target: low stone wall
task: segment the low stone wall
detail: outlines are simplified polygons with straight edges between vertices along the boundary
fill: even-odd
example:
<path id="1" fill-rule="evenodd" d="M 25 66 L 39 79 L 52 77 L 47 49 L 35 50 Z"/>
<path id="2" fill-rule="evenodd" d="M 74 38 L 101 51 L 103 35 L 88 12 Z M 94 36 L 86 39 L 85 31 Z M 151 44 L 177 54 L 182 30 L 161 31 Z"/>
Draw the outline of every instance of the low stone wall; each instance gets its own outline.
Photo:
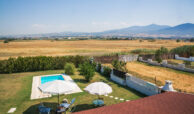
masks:
<path id="1" fill-rule="evenodd" d="M 187 72 L 194 73 L 194 69 L 186 68 L 184 64 L 175 65 L 169 64 L 168 63 L 166 60 L 163 60 L 162 63 L 158 63 L 154 61 L 153 61 L 150 59 L 146 60 L 148 61 L 142 59 L 142 57 L 139 57 L 138 61 L 139 60 L 141 62 L 147 63 L 152 65 L 164 67 L 171 68 L 177 70 L 183 71 Z"/>
<path id="2" fill-rule="evenodd" d="M 129 62 L 133 61 L 137 61 L 138 57 L 138 55 L 119 55 L 119 61 Z"/>
<path id="3" fill-rule="evenodd" d="M 180 60 L 189 61 L 193 61 L 194 63 L 194 57 L 184 58 L 186 57 L 178 57 L 180 56 L 176 54 L 175 57 L 175 59 Z"/>
<path id="4" fill-rule="evenodd" d="M 144 94 L 149 96 L 152 95 L 159 94 L 160 92 L 160 91 L 159 87 L 152 83 L 145 81 L 133 76 L 132 75 L 127 73 L 126 76 L 126 84 L 127 86 L 136 90 Z"/>
<path id="5" fill-rule="evenodd" d="M 150 59 L 155 60 L 155 54 L 147 54 L 145 55 L 139 55 L 139 57 L 143 57 L 141 58 L 145 60 Z M 174 59 L 175 55 L 174 57 L 174 54 L 170 53 L 168 54 L 162 55 L 161 58 L 164 59 Z"/>

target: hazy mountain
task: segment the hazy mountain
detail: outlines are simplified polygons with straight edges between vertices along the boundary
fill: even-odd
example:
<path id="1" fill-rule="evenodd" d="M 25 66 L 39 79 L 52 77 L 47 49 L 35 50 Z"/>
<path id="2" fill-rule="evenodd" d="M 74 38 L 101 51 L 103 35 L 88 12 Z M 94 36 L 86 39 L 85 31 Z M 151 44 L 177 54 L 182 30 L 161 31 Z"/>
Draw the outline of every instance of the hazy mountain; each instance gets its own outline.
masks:
<path id="1" fill-rule="evenodd" d="M 179 36 L 182 35 L 187 35 L 194 36 L 194 24 L 189 23 L 185 23 L 185 24 L 178 25 L 173 27 L 162 29 L 151 33 L 154 34 L 158 34 L 173 35 Z"/>
<path id="2" fill-rule="evenodd" d="M 105 33 L 105 34 L 107 33 L 111 34 L 109 33 L 117 34 L 115 33 L 122 34 L 133 34 L 142 33 L 146 33 L 152 31 L 156 31 L 162 29 L 170 28 L 171 27 L 166 25 L 162 25 L 150 24 L 152 25 L 142 26 L 134 26 L 126 28 L 114 30 L 112 30 L 101 32 L 102 34 Z"/>
<path id="3" fill-rule="evenodd" d="M 148 37 L 173 37 L 171 36 L 176 37 L 174 36 L 181 37 L 194 37 L 194 24 L 188 23 L 184 23 L 186 24 L 182 24 L 172 27 L 165 25 L 159 25 L 153 24 L 145 26 L 134 26 L 126 28 L 114 30 L 111 30 L 98 33 L 97 35 L 112 36 L 131 36 Z"/>
<path id="4" fill-rule="evenodd" d="M 17 38 L 22 37 L 65 37 L 72 36 L 76 37 L 83 36 L 100 36 L 104 37 L 109 36 L 125 36 L 142 37 L 194 37 L 194 24 L 190 23 L 184 23 L 186 24 L 182 24 L 172 27 L 165 25 L 159 25 L 153 24 L 145 26 L 134 26 L 126 28 L 120 29 L 110 30 L 102 32 L 95 32 L 91 33 L 87 32 L 67 32 L 53 33 L 37 34 L 19 35 L 10 35 L 6 37 L 13 37 Z M 2 37 L 1 35 L 0 37 Z M 4 35 L 3 37 L 5 37 Z"/>

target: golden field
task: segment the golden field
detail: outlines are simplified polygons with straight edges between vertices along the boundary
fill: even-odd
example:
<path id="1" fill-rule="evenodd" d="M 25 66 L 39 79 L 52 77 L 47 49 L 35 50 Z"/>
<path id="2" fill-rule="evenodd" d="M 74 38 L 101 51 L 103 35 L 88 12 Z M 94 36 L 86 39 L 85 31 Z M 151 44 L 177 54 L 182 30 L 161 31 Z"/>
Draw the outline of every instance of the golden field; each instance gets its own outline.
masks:
<path id="1" fill-rule="evenodd" d="M 161 85 L 160 86 L 165 84 L 165 80 L 171 80 L 173 83 L 173 87 L 178 90 L 184 91 L 185 92 L 194 93 L 194 75 L 193 73 L 189 73 L 178 71 L 172 69 L 161 67 L 151 66 L 144 63 L 136 62 L 131 62 L 127 63 L 127 68 L 129 71 L 129 73 L 134 74 L 132 75 L 137 76 L 145 80 L 150 81 L 151 81 L 153 84 L 156 76 L 157 81 L 157 85 Z"/>
<path id="2" fill-rule="evenodd" d="M 194 45 L 194 43 L 184 42 L 180 42 L 178 43 L 174 40 L 157 40 L 154 42 L 150 42 L 144 39 L 142 43 L 138 40 L 86 40 L 66 41 L 61 41 L 41 40 L 17 40 L 19 41 L 14 41 L 7 43 L 0 42 L 0 60 L 10 58 L 8 57 L 28 56 L 37 56 L 41 55 L 50 56 L 54 56 L 75 55 L 101 55 L 109 53 L 122 52 L 128 52 L 132 50 L 141 48 L 152 49 L 157 49 L 161 47 L 162 46 L 166 47 L 170 49 L 180 46 L 187 45 Z"/>

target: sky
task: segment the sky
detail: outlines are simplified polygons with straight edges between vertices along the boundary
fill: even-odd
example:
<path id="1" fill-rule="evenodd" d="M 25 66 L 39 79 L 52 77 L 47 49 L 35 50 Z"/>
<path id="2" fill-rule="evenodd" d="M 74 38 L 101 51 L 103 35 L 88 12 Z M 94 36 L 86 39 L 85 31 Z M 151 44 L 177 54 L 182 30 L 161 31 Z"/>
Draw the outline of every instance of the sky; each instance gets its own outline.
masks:
<path id="1" fill-rule="evenodd" d="M 107 30 L 123 28 L 136 25 L 147 25 L 151 24 L 168 25 L 173 26 L 184 23 L 194 23 L 194 0 L 0 0 L 0 35 L 26 34 L 49 33 L 70 31 L 75 32 L 98 32 Z"/>

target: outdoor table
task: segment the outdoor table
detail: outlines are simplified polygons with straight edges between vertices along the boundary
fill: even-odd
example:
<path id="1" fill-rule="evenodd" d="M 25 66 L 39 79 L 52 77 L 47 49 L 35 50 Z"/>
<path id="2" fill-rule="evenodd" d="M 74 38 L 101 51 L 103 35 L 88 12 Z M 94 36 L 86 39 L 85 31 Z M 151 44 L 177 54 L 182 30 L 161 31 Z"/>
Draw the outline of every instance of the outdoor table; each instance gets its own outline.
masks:
<path id="1" fill-rule="evenodd" d="M 102 100 L 101 100 L 97 99 L 99 100 L 95 100 L 94 99 L 93 104 L 97 106 L 101 106 L 104 105 L 104 101 Z"/>

